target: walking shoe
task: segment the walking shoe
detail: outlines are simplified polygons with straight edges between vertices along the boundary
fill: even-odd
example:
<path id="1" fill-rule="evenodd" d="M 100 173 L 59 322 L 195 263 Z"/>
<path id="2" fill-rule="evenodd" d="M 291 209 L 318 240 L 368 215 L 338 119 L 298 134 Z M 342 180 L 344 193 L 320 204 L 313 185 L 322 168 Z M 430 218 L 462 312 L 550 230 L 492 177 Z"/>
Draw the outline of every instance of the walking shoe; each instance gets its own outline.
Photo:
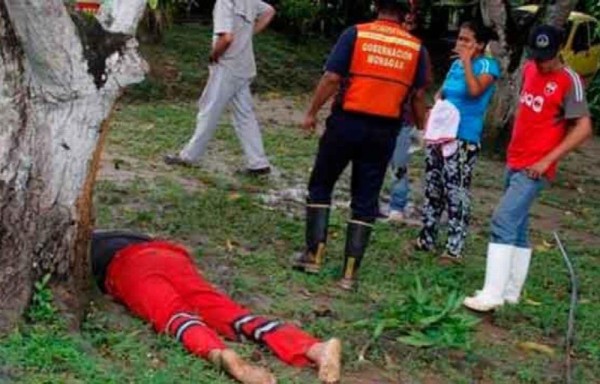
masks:
<path id="1" fill-rule="evenodd" d="M 268 165 L 267 167 L 258 168 L 254 169 L 250 169 L 248 168 L 236 171 L 237 174 L 245 176 L 250 176 L 254 177 L 263 176 L 269 175 L 271 173 L 271 169 Z"/>
<path id="2" fill-rule="evenodd" d="M 168 154 L 164 156 L 163 161 L 168 165 L 176 165 L 189 166 L 193 166 L 193 165 L 190 161 L 185 160 L 178 155 L 174 154 Z"/>

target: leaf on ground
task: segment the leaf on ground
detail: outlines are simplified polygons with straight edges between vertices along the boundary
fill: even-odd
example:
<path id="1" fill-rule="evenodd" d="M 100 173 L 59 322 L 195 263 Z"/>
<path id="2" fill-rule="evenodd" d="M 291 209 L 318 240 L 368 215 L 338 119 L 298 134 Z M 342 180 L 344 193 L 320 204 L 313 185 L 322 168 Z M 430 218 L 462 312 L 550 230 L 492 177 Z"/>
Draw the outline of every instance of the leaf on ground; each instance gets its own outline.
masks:
<path id="1" fill-rule="evenodd" d="M 235 201 L 240 199 L 241 197 L 241 195 L 239 193 L 235 192 L 229 194 L 228 199 L 230 201 Z"/>
<path id="2" fill-rule="evenodd" d="M 525 299 L 524 302 L 525 304 L 533 306 L 541 306 L 542 304 L 541 302 L 535 301 L 531 299 Z"/>
<path id="3" fill-rule="evenodd" d="M 234 250 L 234 246 L 230 239 L 227 239 L 225 244 L 227 252 L 232 252 Z"/>
<path id="4" fill-rule="evenodd" d="M 555 351 L 552 347 L 542 344 L 534 342 L 522 342 L 518 344 L 518 347 L 526 351 L 532 351 L 542 353 L 550 356 L 554 356 L 555 355 Z"/>
<path id="5" fill-rule="evenodd" d="M 551 243 L 545 240 L 543 240 L 541 244 L 535 246 L 535 250 L 539 252 L 543 252 L 548 251 L 554 247 L 555 246 Z"/>
<path id="6" fill-rule="evenodd" d="M 427 347 L 431 346 L 435 344 L 435 342 L 422 333 L 418 332 L 413 332 L 408 336 L 403 336 L 398 338 L 397 340 L 402 343 L 413 346 L 418 347 Z"/>

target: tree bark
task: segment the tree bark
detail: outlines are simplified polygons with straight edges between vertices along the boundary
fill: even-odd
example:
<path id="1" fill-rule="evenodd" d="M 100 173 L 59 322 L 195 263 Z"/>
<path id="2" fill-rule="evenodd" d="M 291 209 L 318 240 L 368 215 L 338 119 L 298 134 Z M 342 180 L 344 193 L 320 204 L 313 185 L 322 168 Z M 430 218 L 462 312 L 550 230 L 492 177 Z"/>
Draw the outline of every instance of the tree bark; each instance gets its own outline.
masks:
<path id="1" fill-rule="evenodd" d="M 541 3 L 537 15 L 531 19 L 530 24 L 517 24 L 511 14 L 511 6 L 509 0 L 480 0 L 480 4 L 484 23 L 495 30 L 499 38 L 498 42 L 492 43 L 490 47 L 493 54 L 500 62 L 503 76 L 498 80 L 496 94 L 487 114 L 487 126 L 484 136 L 484 146 L 497 153 L 503 153 L 510 136 L 512 121 L 516 109 L 520 86 L 522 65 L 526 58 L 524 49 L 532 25 L 539 20 L 558 27 L 564 27 L 570 13 L 574 8 L 577 2 L 573 0 L 558 0 L 546 7 Z"/>
<path id="2" fill-rule="evenodd" d="M 103 141 L 107 131 L 110 113 L 123 87 L 142 80 L 148 67 L 137 51 L 137 42 L 132 37 L 145 5 L 145 0 L 113 0 L 101 9 L 97 22 L 83 23 L 84 18 L 71 17 L 61 0 L 0 0 L 0 141 L 0 334 L 16 326 L 31 299 L 33 283 L 44 275 L 50 274 L 56 305 L 66 313 L 71 324 L 77 324 L 87 299 L 91 280 L 88 256 L 88 241 L 93 222 L 92 193 Z"/>

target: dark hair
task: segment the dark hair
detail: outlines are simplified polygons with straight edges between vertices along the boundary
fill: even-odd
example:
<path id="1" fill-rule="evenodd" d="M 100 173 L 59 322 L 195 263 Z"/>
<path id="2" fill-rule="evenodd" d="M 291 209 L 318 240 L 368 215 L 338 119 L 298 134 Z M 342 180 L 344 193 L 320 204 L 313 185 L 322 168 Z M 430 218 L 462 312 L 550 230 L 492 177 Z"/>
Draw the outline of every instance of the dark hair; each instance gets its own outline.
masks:
<path id="1" fill-rule="evenodd" d="M 378 11 L 398 12 L 405 13 L 409 11 L 409 7 L 408 0 L 375 0 L 375 5 Z"/>
<path id="2" fill-rule="evenodd" d="M 495 31 L 488 27 L 478 22 L 472 21 L 467 21 L 461 24 L 460 28 L 465 28 L 470 30 L 474 33 L 475 39 L 478 43 L 483 43 L 485 46 L 490 40 L 494 40 L 499 39 Z"/>

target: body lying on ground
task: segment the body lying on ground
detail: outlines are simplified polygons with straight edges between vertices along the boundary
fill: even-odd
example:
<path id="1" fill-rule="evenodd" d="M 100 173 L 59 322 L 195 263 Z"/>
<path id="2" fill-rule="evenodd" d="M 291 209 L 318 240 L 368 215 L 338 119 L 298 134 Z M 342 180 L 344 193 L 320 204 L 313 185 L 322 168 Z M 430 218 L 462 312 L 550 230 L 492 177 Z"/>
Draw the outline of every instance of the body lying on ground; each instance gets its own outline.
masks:
<path id="1" fill-rule="evenodd" d="M 122 303 L 138 316 L 151 323 L 156 331 L 174 336 L 190 352 L 223 369 L 235 379 L 244 384 L 271 384 L 277 381 L 267 369 L 249 364 L 219 338 L 219 334 L 230 340 L 251 340 L 266 345 L 279 359 L 293 366 L 317 365 L 319 378 L 323 383 L 337 383 L 340 377 L 341 342 L 337 339 L 331 339 L 325 342 L 319 340 L 290 324 L 256 315 L 219 291 L 200 274 L 187 250 L 176 243 L 154 239 L 146 235 L 120 231 L 93 231 L 91 253 L 93 273 L 100 289 Z"/>

